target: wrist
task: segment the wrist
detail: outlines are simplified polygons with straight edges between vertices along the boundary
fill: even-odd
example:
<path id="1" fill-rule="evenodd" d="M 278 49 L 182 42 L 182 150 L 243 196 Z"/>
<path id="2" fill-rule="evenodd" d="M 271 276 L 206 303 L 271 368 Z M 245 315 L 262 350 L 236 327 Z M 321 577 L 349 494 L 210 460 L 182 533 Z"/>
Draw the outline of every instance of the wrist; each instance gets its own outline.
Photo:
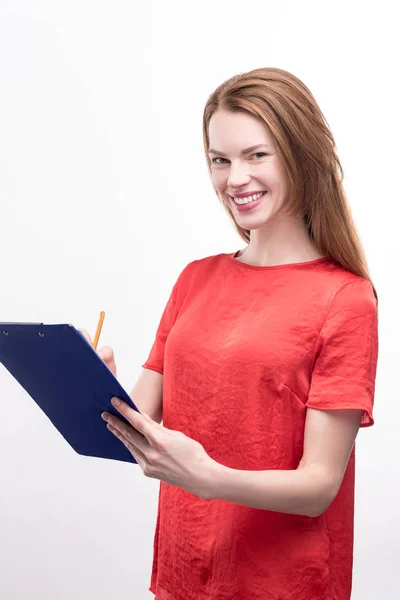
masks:
<path id="1" fill-rule="evenodd" d="M 210 461 L 205 471 L 205 475 L 203 481 L 203 489 L 202 498 L 205 500 L 209 500 L 218 499 L 220 490 L 222 483 L 224 472 L 229 469 L 211 458 Z"/>

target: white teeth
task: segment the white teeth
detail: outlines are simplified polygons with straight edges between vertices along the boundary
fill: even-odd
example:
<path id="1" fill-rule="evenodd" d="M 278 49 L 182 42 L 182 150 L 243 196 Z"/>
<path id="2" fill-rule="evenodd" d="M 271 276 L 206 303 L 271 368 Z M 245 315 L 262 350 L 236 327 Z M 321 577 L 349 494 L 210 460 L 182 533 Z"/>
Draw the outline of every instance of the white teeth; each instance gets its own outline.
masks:
<path id="1" fill-rule="evenodd" d="M 261 197 L 265 192 L 261 192 L 257 194 L 255 194 L 252 196 L 247 197 L 243 198 L 233 198 L 234 202 L 238 204 L 244 204 L 255 200 Z"/>

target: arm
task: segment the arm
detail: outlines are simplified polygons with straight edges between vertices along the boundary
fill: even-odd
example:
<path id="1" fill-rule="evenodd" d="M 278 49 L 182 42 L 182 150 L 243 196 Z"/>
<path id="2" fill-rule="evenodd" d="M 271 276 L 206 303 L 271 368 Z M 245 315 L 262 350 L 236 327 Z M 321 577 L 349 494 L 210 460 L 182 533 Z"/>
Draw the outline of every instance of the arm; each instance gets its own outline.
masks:
<path id="1" fill-rule="evenodd" d="M 319 516 L 326 510 L 338 493 L 356 437 L 360 424 L 363 411 L 356 409 L 325 411 L 307 408 L 303 455 L 297 470 L 272 470 L 256 471 L 236 470 L 214 462 L 208 480 L 207 499 L 221 499 L 234 502 L 245 506 L 278 512 L 303 515 L 311 517 Z"/>
<path id="2" fill-rule="evenodd" d="M 133 387 L 130 393 L 130 397 L 141 413 L 145 412 L 156 422 L 161 423 L 162 419 L 163 380 L 163 375 L 159 372 L 148 368 L 144 368 Z M 103 360 L 114 375 L 117 376 L 117 368 L 115 362 L 113 349 L 109 346 L 105 346 L 96 351 L 102 360 Z M 93 344 L 90 335 L 84 328 L 77 328 L 92 346 Z"/>
<path id="3" fill-rule="evenodd" d="M 130 396 L 141 413 L 146 413 L 156 422 L 161 423 L 162 419 L 163 379 L 163 375 L 160 373 L 150 369 L 144 368 L 133 387 L 130 393 Z"/>

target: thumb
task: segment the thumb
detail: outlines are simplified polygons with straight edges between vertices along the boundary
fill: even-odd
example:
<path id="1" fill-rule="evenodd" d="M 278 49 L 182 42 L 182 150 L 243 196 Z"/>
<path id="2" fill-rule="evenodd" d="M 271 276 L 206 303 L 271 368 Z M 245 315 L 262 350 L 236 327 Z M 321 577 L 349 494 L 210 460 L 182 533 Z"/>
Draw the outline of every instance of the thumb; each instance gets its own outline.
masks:
<path id="1" fill-rule="evenodd" d="M 90 344 L 93 345 L 93 343 L 91 339 L 90 335 L 85 329 L 79 328 L 78 329 Z"/>

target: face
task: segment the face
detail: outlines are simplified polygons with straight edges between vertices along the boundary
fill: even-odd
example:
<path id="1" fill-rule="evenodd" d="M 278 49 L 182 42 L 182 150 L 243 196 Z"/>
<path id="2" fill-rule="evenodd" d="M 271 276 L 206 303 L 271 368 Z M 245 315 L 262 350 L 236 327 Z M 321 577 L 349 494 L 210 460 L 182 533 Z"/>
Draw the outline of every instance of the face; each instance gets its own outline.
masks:
<path id="1" fill-rule="evenodd" d="M 209 127 L 211 171 L 212 184 L 223 200 L 229 206 L 238 225 L 245 229 L 256 229 L 273 220 L 280 212 L 286 203 L 288 192 L 288 181 L 284 165 L 278 154 L 276 144 L 272 135 L 265 123 L 246 113 L 240 113 L 218 110 L 211 117 Z M 255 194 L 265 192 L 261 198 L 242 205 L 236 204 L 233 198 L 238 194 L 248 196 L 248 192 Z M 261 146 L 250 150 L 248 148 L 257 145 Z"/>

